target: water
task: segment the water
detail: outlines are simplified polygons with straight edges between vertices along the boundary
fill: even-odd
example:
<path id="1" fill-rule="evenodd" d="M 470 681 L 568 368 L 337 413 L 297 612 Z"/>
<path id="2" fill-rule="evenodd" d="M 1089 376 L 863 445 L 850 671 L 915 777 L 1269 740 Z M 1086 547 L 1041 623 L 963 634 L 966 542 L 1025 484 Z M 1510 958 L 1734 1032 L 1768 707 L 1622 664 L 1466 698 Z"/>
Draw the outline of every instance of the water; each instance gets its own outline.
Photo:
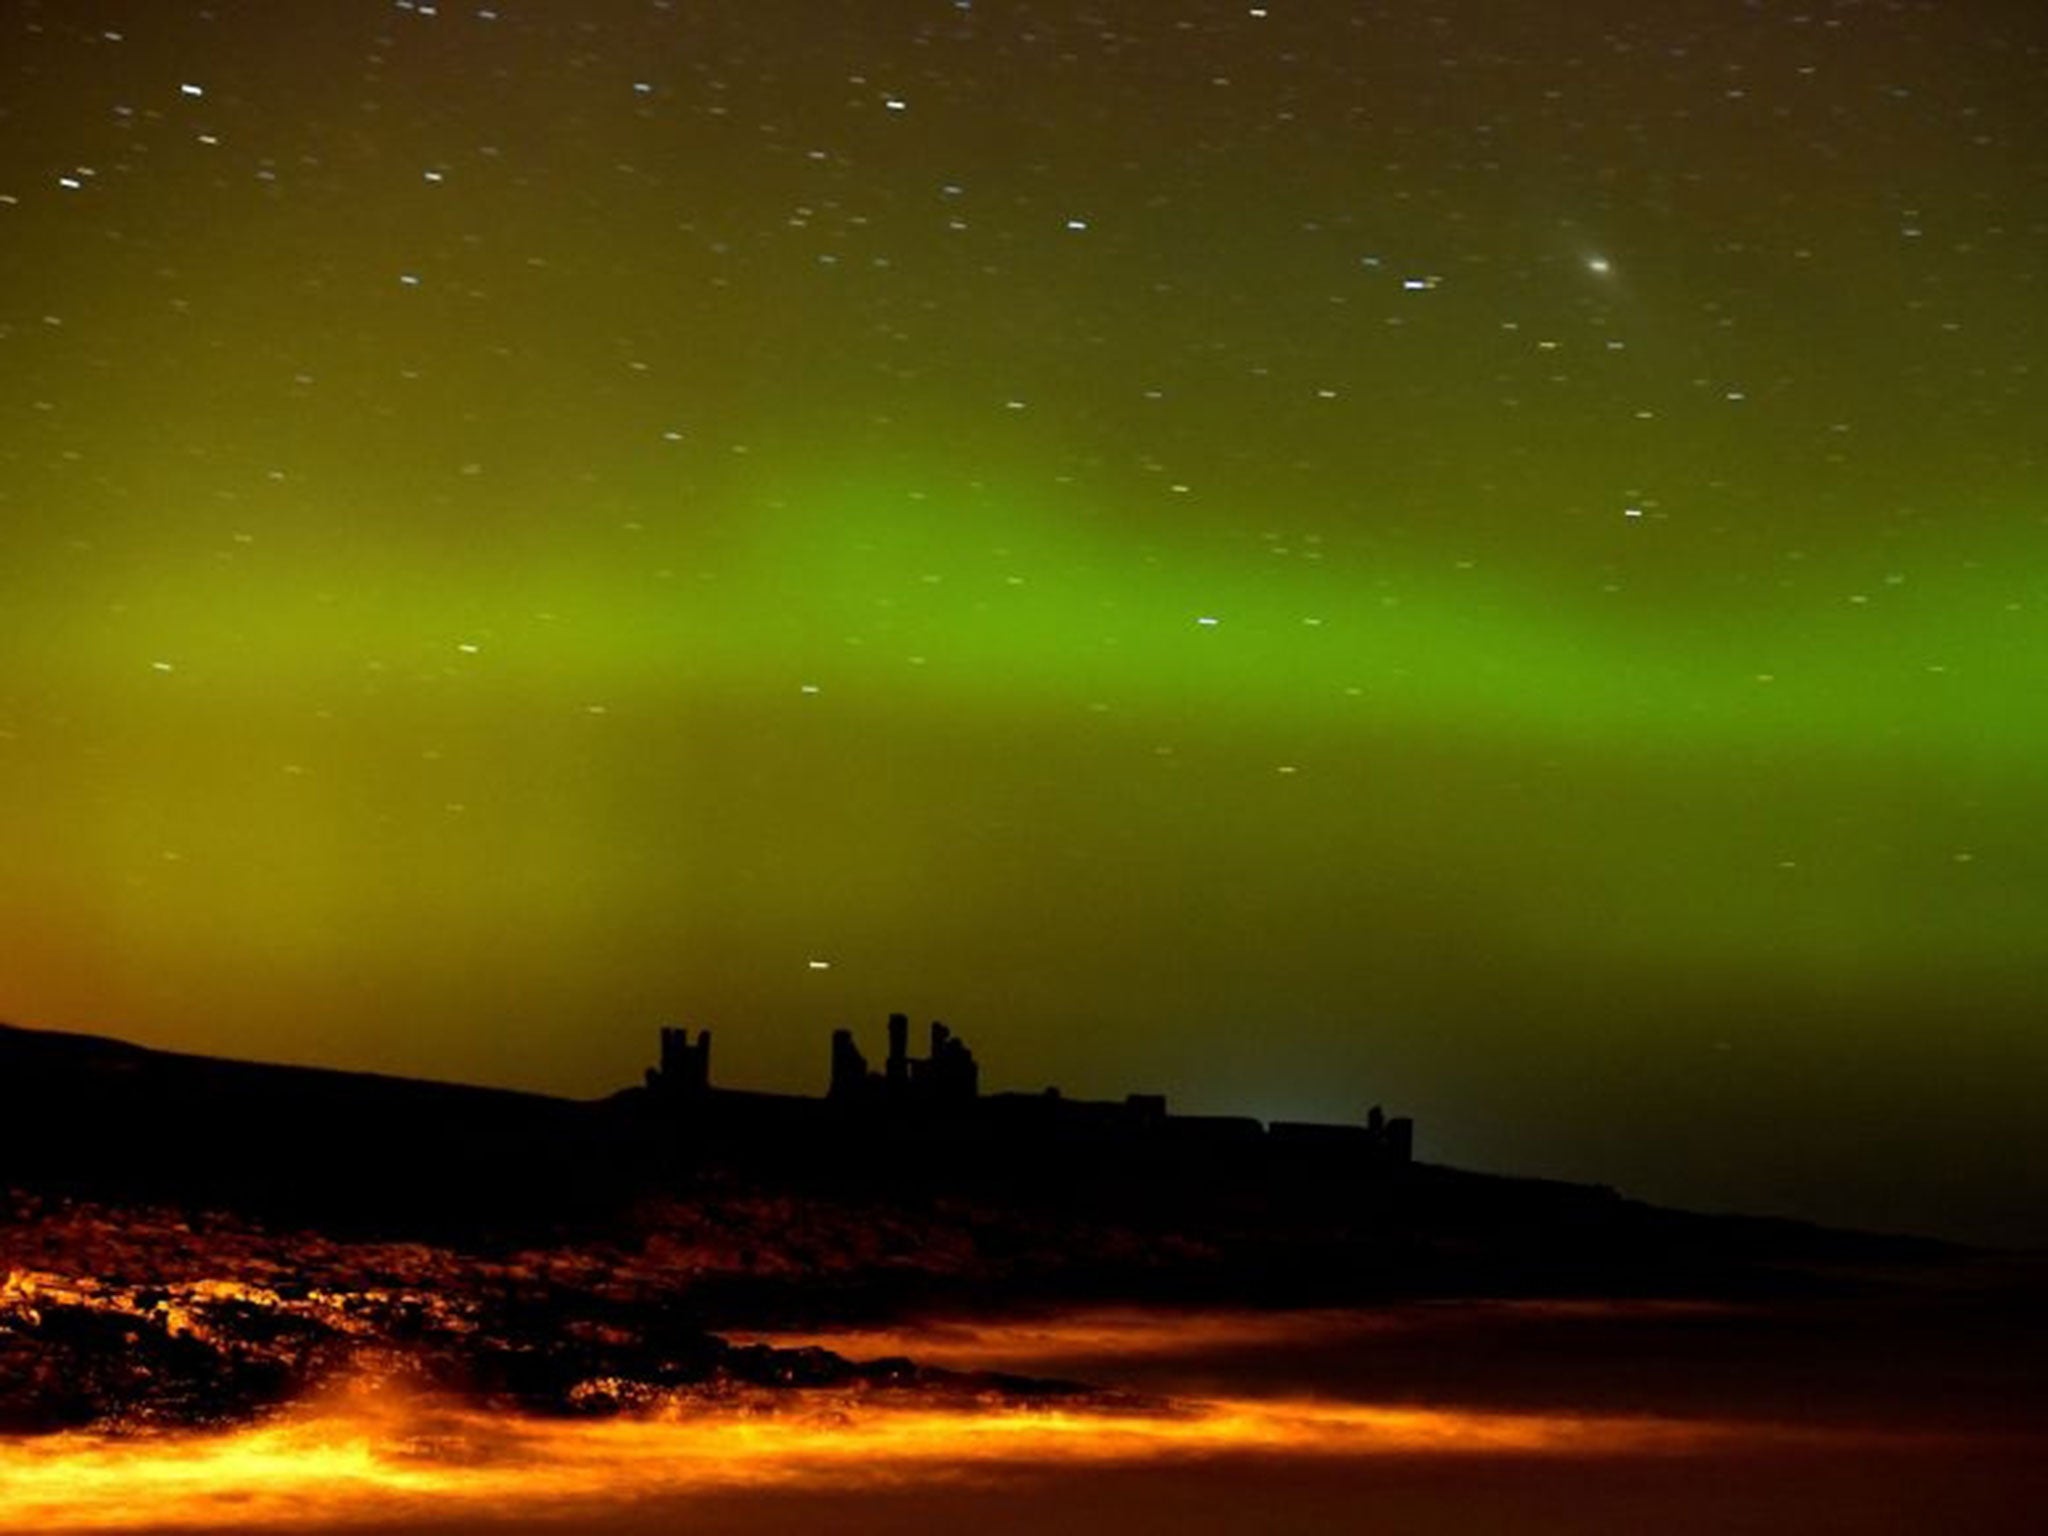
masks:
<path id="1" fill-rule="evenodd" d="M 818 1343 L 857 1357 L 906 1353 L 927 1364 L 1081 1379 L 1103 1390 L 1049 1400 L 973 1392 L 737 1393 L 650 1404 L 637 1416 L 565 1420 L 496 1414 L 408 1395 L 371 1378 L 263 1426 L 214 1435 L 40 1437 L 0 1447 L 0 1529 L 11 1531 L 578 1532 L 615 1536 L 676 1532 L 1118 1532 L 1727 1532 L 2037 1531 L 2048 1499 L 2048 1436 L 2039 1330 L 1998 1310 L 1897 1297 L 1858 1303 L 1454 1303 L 1288 1314 L 1092 1311 L 994 1323 L 948 1320 L 887 1332 L 773 1336 L 771 1343 Z"/>

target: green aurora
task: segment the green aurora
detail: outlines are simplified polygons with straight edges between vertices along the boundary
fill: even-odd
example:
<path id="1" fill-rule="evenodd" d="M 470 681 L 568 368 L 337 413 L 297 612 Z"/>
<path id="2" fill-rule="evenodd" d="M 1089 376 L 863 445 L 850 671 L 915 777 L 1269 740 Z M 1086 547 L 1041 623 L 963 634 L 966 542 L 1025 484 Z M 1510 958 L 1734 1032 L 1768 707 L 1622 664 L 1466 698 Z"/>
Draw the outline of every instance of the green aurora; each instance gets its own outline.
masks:
<path id="1" fill-rule="evenodd" d="M 1426 1158 L 1607 1181 L 1654 1199 L 2045 1240 L 2048 1064 L 2048 504 L 2039 438 L 2048 206 L 2043 25 L 1996 7 L 1593 7 L 1541 25 L 1493 7 L 1194 6 L 1108 21 L 987 1 L 887 9 L 678 4 L 464 9 L 336 3 L 292 19 L 261 6 L 7 5 L 15 94 L 0 160 L 0 838 L 0 1016 L 167 1046 L 599 1094 L 634 1077 L 661 1021 L 712 1026 L 721 1081 L 816 1089 L 827 1030 L 905 1008 L 966 1032 L 992 1086 L 1165 1090 L 1186 1107 L 1353 1119 L 1374 1099 L 1417 1116 Z"/>

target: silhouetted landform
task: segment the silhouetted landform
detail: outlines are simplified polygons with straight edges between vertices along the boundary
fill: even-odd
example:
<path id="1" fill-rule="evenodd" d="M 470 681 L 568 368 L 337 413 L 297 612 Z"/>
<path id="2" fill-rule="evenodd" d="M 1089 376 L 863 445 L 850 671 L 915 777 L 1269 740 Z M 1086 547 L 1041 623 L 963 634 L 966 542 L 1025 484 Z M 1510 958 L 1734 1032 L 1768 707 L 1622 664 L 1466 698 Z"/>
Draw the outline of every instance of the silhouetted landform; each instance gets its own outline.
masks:
<path id="1" fill-rule="evenodd" d="M 628 1165 L 615 1117 L 576 1101 L 497 1089 L 159 1051 L 107 1038 L 0 1026 L 0 1181 L 18 1186 L 129 1198 L 176 1199 L 338 1219 L 419 1216 L 459 1206 L 504 1215 L 541 1205 L 569 1208 L 606 1192 L 605 1175 Z"/>
<path id="2" fill-rule="evenodd" d="M 0 1026 L 0 1186 L 91 1199 L 173 1202 L 340 1230 L 458 1234 L 613 1222 L 640 1202 L 733 1189 L 869 1212 L 945 1201 L 973 1214 L 990 1252 L 1049 1212 L 1070 1231 L 1089 1221 L 1122 1239 L 1066 1266 L 1047 1254 L 1033 1285 L 1107 1294 L 1134 1286 L 1220 1293 L 1247 1284 L 1274 1293 L 1530 1291 L 1681 1286 L 1784 1259 L 1894 1256 L 1940 1248 L 1923 1240 L 1847 1233 L 1777 1218 L 1701 1216 L 1649 1207 L 1605 1186 L 1479 1173 L 1414 1161 L 1408 1122 L 1374 1113 L 1358 1126 L 1264 1124 L 1249 1118 L 1173 1115 L 1158 1095 L 1092 1103 L 1049 1092 L 982 1094 L 972 1052 L 940 1025 L 928 1055 L 913 1059 L 900 1015 L 881 1071 L 871 1071 L 848 1032 L 833 1037 L 825 1095 L 810 1097 L 718 1088 L 712 1082 L 708 1033 L 668 1030 L 647 1083 L 598 1101 L 158 1051 L 106 1038 Z M 881 1266 L 893 1284 L 945 1268 L 913 1253 Z M 800 1292 L 808 1277 L 794 1264 L 786 1278 Z"/>

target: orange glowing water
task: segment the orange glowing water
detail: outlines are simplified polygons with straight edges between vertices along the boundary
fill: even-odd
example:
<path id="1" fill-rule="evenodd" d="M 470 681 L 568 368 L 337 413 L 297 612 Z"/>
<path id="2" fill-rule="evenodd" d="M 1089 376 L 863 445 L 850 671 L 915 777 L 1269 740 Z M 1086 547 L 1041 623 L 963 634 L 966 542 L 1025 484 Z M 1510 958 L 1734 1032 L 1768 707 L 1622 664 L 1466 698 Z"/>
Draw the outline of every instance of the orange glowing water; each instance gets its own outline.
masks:
<path id="1" fill-rule="evenodd" d="M 848 1495 L 988 1482 L 1099 1467 L 1237 1460 L 1246 1465 L 1306 1458 L 1614 1458 L 1711 1455 L 1757 1447 L 1926 1444 L 1928 1438 L 1740 1420 L 1384 1404 L 1302 1396 L 1075 1397 L 1056 1403 L 991 1393 L 847 1389 L 642 1398 L 635 1414 L 565 1419 L 492 1411 L 418 1395 L 384 1380 L 366 1381 L 266 1423 L 223 1433 L 65 1434 L 0 1441 L 0 1532 L 331 1530 L 354 1523 L 486 1523 L 512 1509 L 526 1516 L 568 1515 L 768 1487 Z M 1415 1314 L 1096 1311 L 1021 1322 L 952 1322 L 890 1332 L 768 1336 L 777 1344 L 821 1343 L 860 1358 L 900 1352 L 937 1365 L 1026 1369 L 1064 1362 L 1304 1344 L 1417 1325 Z M 593 1397 L 608 1400 L 620 1384 L 594 1382 Z"/>
<path id="2" fill-rule="evenodd" d="M 355 1519 L 454 1518 L 512 1507 L 531 1512 L 751 1486 L 811 1484 L 854 1493 L 917 1481 L 987 1477 L 1036 1468 L 1235 1455 L 1345 1456 L 1598 1455 L 1681 1453 L 1728 1438 L 1728 1427 L 1678 1421 L 1374 1407 L 1326 1402 L 1217 1399 L 1158 1408 L 1050 1409 L 974 1403 L 936 1408 L 907 1401 L 804 1395 L 776 1408 L 697 1409 L 638 1418 L 568 1421 L 485 1413 L 367 1388 L 275 1423 L 224 1434 L 128 1438 L 66 1434 L 0 1445 L 0 1530 L 62 1532 L 132 1528 L 210 1530 L 243 1525 L 329 1527 Z"/>
<path id="3" fill-rule="evenodd" d="M 1694 1300 L 1610 1301 L 1539 1300 L 1466 1302 L 1438 1310 L 1422 1305 L 1396 1309 L 1309 1309 L 1275 1312 L 1228 1310 L 1164 1312 L 1132 1307 L 1110 1307 L 994 1322 L 974 1319 L 934 1320 L 899 1326 L 816 1331 L 764 1331 L 727 1334 L 734 1343 L 762 1343 L 783 1348 L 818 1347 L 861 1361 L 901 1355 L 925 1365 L 955 1369 L 1042 1372 L 1067 1363 L 1240 1351 L 1278 1346 L 1316 1347 L 1377 1334 L 1418 1331 L 1436 1324 L 1467 1327 L 1475 1316 L 1615 1319 L 1680 1318 L 1733 1312 L 1727 1304 Z"/>

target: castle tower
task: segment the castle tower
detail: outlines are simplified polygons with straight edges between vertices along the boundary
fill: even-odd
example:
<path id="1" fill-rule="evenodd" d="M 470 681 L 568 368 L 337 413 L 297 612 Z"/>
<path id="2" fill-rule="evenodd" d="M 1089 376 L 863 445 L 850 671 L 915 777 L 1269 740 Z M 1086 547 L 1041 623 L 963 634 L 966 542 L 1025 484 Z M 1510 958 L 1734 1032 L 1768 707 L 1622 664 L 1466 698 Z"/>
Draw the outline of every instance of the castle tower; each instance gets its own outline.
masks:
<path id="1" fill-rule="evenodd" d="M 688 1029 L 663 1027 L 660 1032 L 660 1065 L 647 1071 L 646 1080 L 648 1088 L 671 1096 L 695 1097 L 709 1090 L 710 1030 L 701 1030 L 693 1043 Z"/>
<path id="2" fill-rule="evenodd" d="M 889 1052 L 886 1064 L 886 1079 L 891 1088 L 899 1091 L 908 1085 L 910 1073 L 908 1050 L 908 1018 L 905 1014 L 893 1013 L 888 1018 L 888 1040 Z"/>
<path id="3" fill-rule="evenodd" d="M 1389 1162 L 1399 1165 L 1410 1164 L 1413 1159 L 1413 1118 L 1403 1116 L 1390 1119 L 1386 1126 L 1386 1157 Z"/>
<path id="4" fill-rule="evenodd" d="M 842 1028 L 834 1031 L 832 1035 L 828 1097 L 835 1099 L 854 1099 L 866 1090 L 869 1077 L 866 1060 L 855 1043 L 851 1030 Z"/>

